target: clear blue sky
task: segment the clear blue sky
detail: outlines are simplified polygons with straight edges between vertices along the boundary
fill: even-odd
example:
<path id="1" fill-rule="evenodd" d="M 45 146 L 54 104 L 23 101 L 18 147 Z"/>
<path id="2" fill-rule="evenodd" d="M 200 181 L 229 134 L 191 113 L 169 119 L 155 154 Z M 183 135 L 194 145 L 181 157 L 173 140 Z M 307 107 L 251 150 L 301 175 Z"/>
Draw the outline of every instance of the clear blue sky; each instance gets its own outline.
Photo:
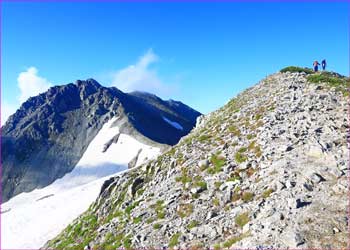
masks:
<path id="1" fill-rule="evenodd" d="M 131 77 L 130 65 L 136 65 L 143 55 L 152 54 L 151 63 L 141 70 L 141 76 L 146 76 L 146 81 L 157 81 L 164 89 L 160 91 L 153 87 L 162 98 L 180 100 L 204 113 L 217 109 L 238 93 L 268 75 L 286 66 L 295 65 L 311 67 L 313 61 L 326 58 L 330 69 L 345 75 L 349 75 L 349 4 L 345 2 L 332 3 L 310 2 L 280 3 L 276 2 L 264 3 L 194 3 L 172 3 L 64 2 L 27 2 L 4 2 L 2 6 L 2 103 L 17 108 L 21 91 L 18 84 L 18 75 L 33 66 L 39 71 L 34 73 L 52 84 L 62 84 L 93 77 L 103 85 L 110 86 L 114 76 L 124 70 L 124 77 Z"/>

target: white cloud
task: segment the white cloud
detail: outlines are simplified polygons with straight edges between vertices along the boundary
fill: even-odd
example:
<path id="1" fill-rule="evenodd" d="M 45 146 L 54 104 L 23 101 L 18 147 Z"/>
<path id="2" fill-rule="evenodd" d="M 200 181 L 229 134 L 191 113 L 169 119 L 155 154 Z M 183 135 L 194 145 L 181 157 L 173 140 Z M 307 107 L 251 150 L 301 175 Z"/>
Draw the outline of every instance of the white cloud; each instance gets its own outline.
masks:
<path id="1" fill-rule="evenodd" d="M 38 70 L 34 67 L 30 67 L 25 71 L 20 73 L 17 79 L 18 85 L 18 86 L 20 90 L 19 102 L 22 103 L 26 101 L 29 97 L 32 97 L 37 95 L 43 92 L 47 91 L 48 88 L 52 86 L 53 85 L 49 81 L 42 77 L 38 76 Z"/>
<path id="2" fill-rule="evenodd" d="M 38 70 L 34 67 L 30 67 L 25 71 L 19 73 L 17 80 L 18 87 L 20 91 L 17 101 L 13 100 L 10 102 L 4 98 L 2 99 L 1 108 L 1 125 L 5 124 L 9 116 L 13 114 L 20 106 L 24 102 L 29 98 L 37 95 L 44 92 L 53 85 L 48 80 L 38 75 Z"/>
<path id="3" fill-rule="evenodd" d="M 159 61 L 159 57 L 154 53 L 152 49 L 149 49 L 144 55 L 140 57 L 137 63 L 129 66 L 125 68 L 112 73 L 112 81 L 111 85 L 116 87 L 126 92 L 134 91 L 136 90 L 141 91 L 145 91 L 161 95 L 166 95 L 172 92 L 173 86 L 168 85 L 163 82 L 158 75 L 156 70 L 151 68 L 151 66 Z"/>
<path id="4" fill-rule="evenodd" d="M 5 101 L 2 101 L 1 106 L 1 126 L 6 123 L 6 122 L 10 115 L 11 115 L 16 112 L 17 106 L 18 105 L 11 104 Z"/>

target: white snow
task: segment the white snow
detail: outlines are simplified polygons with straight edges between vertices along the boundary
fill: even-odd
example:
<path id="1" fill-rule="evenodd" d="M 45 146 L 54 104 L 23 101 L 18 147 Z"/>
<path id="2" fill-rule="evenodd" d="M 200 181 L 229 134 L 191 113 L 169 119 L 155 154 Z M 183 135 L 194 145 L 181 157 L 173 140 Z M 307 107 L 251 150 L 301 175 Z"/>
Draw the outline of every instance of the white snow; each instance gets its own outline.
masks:
<path id="1" fill-rule="evenodd" d="M 183 127 L 178 123 L 170 120 L 163 116 L 162 117 L 164 121 L 165 121 L 175 128 L 179 130 L 183 130 Z"/>
<path id="2" fill-rule="evenodd" d="M 89 206 L 97 197 L 104 181 L 119 172 L 123 171 L 127 171 L 127 165 L 137 154 L 140 149 L 142 150 L 140 154 L 136 165 L 140 165 L 144 161 L 155 157 L 160 154 L 160 148 L 148 146 L 125 134 L 121 134 L 117 143 L 112 143 L 105 153 L 102 152 L 104 145 L 120 132 L 118 127 L 111 127 L 114 118 L 104 125 L 97 135 L 90 144 L 83 156 L 72 171 L 45 188 L 33 190 L 32 192 L 19 194 L 2 205 L 1 224 L 1 249 L 37 249 L 43 246 L 46 242 L 54 237 L 59 233 L 71 222 L 82 213 L 87 210 Z"/>

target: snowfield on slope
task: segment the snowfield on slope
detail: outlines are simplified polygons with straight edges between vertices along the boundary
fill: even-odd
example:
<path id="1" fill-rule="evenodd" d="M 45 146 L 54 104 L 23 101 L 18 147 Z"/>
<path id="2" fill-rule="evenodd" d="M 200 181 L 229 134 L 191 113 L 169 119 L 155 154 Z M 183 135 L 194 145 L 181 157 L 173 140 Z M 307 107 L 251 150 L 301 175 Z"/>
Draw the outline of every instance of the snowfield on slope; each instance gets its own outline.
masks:
<path id="1" fill-rule="evenodd" d="M 104 181 L 119 172 L 123 171 L 127 171 L 128 163 L 138 155 L 137 166 L 144 162 L 145 160 L 154 158 L 160 154 L 160 148 L 148 146 L 125 134 L 120 134 L 117 143 L 112 143 L 104 153 L 105 144 L 119 134 L 119 128 L 112 125 L 115 119 L 111 119 L 102 128 L 90 144 L 73 171 L 44 188 L 34 190 L 28 193 L 22 193 L 14 197 L 2 205 L 1 224 L 2 237 L 1 246 L 2 249 L 37 249 L 43 246 L 46 242 L 54 237 L 59 233 L 73 220 L 86 210 L 89 206 L 97 197 Z"/>

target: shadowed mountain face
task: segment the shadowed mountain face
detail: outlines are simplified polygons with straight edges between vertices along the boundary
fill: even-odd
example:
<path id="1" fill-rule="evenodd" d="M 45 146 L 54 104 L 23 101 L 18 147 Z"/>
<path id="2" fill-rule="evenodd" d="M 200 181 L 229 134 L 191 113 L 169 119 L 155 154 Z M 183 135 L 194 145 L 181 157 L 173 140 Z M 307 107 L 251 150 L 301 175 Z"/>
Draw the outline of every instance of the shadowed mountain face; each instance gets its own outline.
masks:
<path id="1" fill-rule="evenodd" d="M 12 115 L 2 129 L 2 161 L 3 171 L 2 180 L 3 202 L 17 194 L 46 186 L 72 170 L 79 160 L 89 144 L 99 131 L 105 122 L 114 117 L 118 117 L 118 125 L 121 131 L 149 144 L 162 145 L 160 144 L 174 145 L 193 128 L 200 113 L 179 102 L 169 101 L 164 101 L 157 97 L 147 93 L 138 92 L 127 94 L 115 88 L 107 88 L 102 86 L 92 78 L 85 81 L 78 80 L 75 84 L 71 83 L 63 86 L 52 87 L 46 92 L 35 97 L 29 98 L 14 115 Z"/>

